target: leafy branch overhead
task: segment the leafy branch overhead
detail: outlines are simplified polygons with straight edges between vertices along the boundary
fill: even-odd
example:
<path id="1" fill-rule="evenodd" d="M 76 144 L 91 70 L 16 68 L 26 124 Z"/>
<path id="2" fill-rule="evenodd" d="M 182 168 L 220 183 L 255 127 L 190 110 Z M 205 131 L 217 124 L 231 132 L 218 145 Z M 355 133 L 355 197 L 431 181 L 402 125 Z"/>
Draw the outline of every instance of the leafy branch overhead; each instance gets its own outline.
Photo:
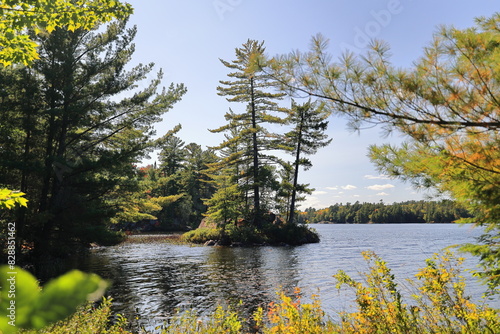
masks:
<path id="1" fill-rule="evenodd" d="M 28 200 L 23 197 L 25 194 L 21 192 L 16 191 L 12 191 L 4 188 L 5 189 L 0 189 L 0 209 L 11 209 L 13 208 L 17 205 L 26 207 L 27 205 Z"/>
<path id="2" fill-rule="evenodd" d="M 391 64 L 389 47 L 385 42 L 373 41 L 370 50 L 364 55 L 360 56 L 347 52 L 334 62 L 327 50 L 329 41 L 320 34 L 312 38 L 312 49 L 306 53 L 298 51 L 277 57 L 271 62 L 274 77 L 280 81 L 283 89 L 294 95 L 318 97 L 328 103 L 333 110 L 350 115 L 352 126 L 359 126 L 365 122 L 387 124 L 387 129 L 398 128 L 409 134 L 418 135 L 422 124 L 432 129 L 441 128 L 450 133 L 473 127 L 483 131 L 500 129 L 499 101 L 495 90 L 498 59 L 498 46 L 500 39 L 498 28 L 500 14 L 495 14 L 491 19 L 481 18 L 477 20 L 478 27 L 462 30 L 443 27 L 435 34 L 433 42 L 424 50 L 424 54 L 411 70 L 402 69 Z"/>
<path id="3" fill-rule="evenodd" d="M 123 19 L 129 16 L 133 10 L 130 4 L 118 1 L 88 0 L 62 0 L 14 1 L 10 0 L 0 2 L 0 63 L 6 66 L 18 63 L 28 65 L 34 60 L 39 58 L 37 48 L 38 44 L 31 38 L 30 30 L 37 34 L 45 31 L 50 33 L 57 27 L 66 27 L 69 31 L 74 31 L 79 28 L 89 30 L 102 23 L 108 22 L 115 18 Z"/>

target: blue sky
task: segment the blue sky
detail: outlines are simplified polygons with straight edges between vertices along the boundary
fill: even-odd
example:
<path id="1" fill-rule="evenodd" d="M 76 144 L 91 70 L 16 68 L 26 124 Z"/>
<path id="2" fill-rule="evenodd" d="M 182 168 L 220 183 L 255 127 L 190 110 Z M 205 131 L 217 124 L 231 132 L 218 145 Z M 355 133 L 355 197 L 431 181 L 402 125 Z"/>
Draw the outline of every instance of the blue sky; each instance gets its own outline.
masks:
<path id="1" fill-rule="evenodd" d="M 229 107 L 239 108 L 216 94 L 217 81 L 227 79 L 227 69 L 220 63 L 219 58 L 229 61 L 234 60 L 234 50 L 249 39 L 264 40 L 268 55 L 284 54 L 297 49 L 306 51 L 313 35 L 320 33 L 330 39 L 330 50 L 335 59 L 346 49 L 363 53 L 369 37 L 387 41 L 391 46 L 394 64 L 408 68 L 422 53 L 422 49 L 431 39 L 438 26 L 442 24 L 463 28 L 473 26 L 475 16 L 489 16 L 500 9 L 500 4 L 495 0 L 457 1 L 445 0 L 434 1 L 426 0 L 311 0 L 267 0 L 149 0 L 145 1 L 129 0 L 136 10 L 129 23 L 139 27 L 135 41 L 136 51 L 132 64 L 154 62 L 157 69 L 163 69 L 165 87 L 171 82 L 186 84 L 188 91 L 182 101 L 164 116 L 164 121 L 155 128 L 160 136 L 180 122 L 183 128 L 177 135 L 187 143 L 194 142 L 204 146 L 218 145 L 222 136 L 207 131 L 224 124 L 224 115 Z M 425 193 L 412 189 L 410 185 L 380 175 L 366 156 L 368 145 L 402 141 L 397 135 L 385 138 L 377 128 L 354 133 L 348 130 L 344 119 L 331 117 L 328 133 L 333 140 L 331 144 L 312 157 L 313 167 L 299 176 L 301 182 L 308 183 L 317 190 L 299 207 L 303 209 L 310 207 L 323 208 L 335 203 L 383 201 L 387 203 L 424 198 Z"/>

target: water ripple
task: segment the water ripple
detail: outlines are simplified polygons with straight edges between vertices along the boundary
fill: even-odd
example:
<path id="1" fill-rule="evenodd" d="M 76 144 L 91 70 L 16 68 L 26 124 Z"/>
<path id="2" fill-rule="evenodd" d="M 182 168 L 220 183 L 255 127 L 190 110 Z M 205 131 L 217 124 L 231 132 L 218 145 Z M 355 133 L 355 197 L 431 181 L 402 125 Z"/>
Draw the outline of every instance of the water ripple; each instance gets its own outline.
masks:
<path id="1" fill-rule="evenodd" d="M 193 308 L 203 313 L 212 311 L 216 305 L 243 302 L 243 309 L 249 312 L 259 305 L 263 306 L 276 298 L 276 290 L 281 289 L 290 292 L 297 286 L 302 288 L 305 297 L 319 293 L 324 309 L 334 316 L 337 312 L 347 308 L 352 304 L 352 295 L 339 294 L 332 276 L 341 268 L 356 279 L 367 268 L 360 253 L 365 250 L 373 250 L 385 260 L 400 281 L 413 276 L 418 268 L 424 266 L 424 260 L 449 245 L 470 242 L 481 232 L 454 225 L 315 225 L 323 240 L 319 243 L 295 247 L 268 247 L 244 248 L 194 247 L 161 243 L 143 244 L 134 244 L 105 248 L 94 251 L 82 269 L 95 272 L 110 280 L 113 284 L 109 292 L 114 297 L 114 308 L 132 319 L 139 314 L 142 319 L 153 319 L 161 323 L 178 309 Z M 477 297 L 485 289 L 474 283 L 471 292 Z M 467 266 L 475 266 L 474 260 L 469 260 Z M 144 320 L 148 324 L 152 324 L 150 320 Z"/>

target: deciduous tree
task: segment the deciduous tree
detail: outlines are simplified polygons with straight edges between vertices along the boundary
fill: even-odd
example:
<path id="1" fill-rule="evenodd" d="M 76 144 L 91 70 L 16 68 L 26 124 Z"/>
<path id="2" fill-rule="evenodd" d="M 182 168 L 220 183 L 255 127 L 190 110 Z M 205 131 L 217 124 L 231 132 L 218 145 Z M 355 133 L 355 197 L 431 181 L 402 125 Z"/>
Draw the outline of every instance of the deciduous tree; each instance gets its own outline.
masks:
<path id="1" fill-rule="evenodd" d="M 0 64 L 9 65 L 17 63 L 27 65 L 39 57 L 37 49 L 38 42 L 31 37 L 29 30 L 38 33 L 45 31 L 51 33 L 57 27 L 63 27 L 71 31 L 78 29 L 91 29 L 100 24 L 108 22 L 115 18 L 124 19 L 132 13 L 132 7 L 127 3 L 116 1 L 88 0 L 63 0 L 53 1 L 49 0 L 27 1 L 16 1 L 9 0 L 0 2 Z"/>

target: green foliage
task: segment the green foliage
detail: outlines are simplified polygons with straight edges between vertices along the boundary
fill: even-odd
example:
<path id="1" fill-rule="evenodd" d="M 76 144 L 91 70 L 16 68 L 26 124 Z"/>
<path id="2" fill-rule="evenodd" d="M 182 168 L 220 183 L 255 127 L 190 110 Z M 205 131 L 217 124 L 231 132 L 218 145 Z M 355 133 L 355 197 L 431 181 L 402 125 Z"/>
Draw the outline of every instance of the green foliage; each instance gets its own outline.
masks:
<path id="1" fill-rule="evenodd" d="M 211 149 L 203 150 L 201 146 L 195 143 L 190 143 L 186 145 L 178 137 L 172 137 L 161 144 L 159 176 L 157 181 L 157 185 L 151 194 L 159 194 L 173 196 L 177 194 L 183 194 L 182 198 L 171 205 L 165 208 L 159 213 L 158 217 L 161 223 L 172 226 L 184 226 L 197 227 L 202 219 L 207 209 L 205 199 L 211 197 L 215 191 L 212 183 L 208 182 L 209 178 L 204 172 L 210 164 L 217 160 L 217 158 Z"/>
<path id="2" fill-rule="evenodd" d="M 374 41 L 365 55 L 346 53 L 335 62 L 327 51 L 328 41 L 320 35 L 313 38 L 311 51 L 307 52 L 296 52 L 276 58 L 272 61 L 274 77 L 279 80 L 284 90 L 292 94 L 305 94 L 321 99 L 331 111 L 348 117 L 351 127 L 358 129 L 364 124 L 381 124 L 386 132 L 398 131 L 406 136 L 407 142 L 399 147 L 388 145 L 370 147 L 370 157 L 382 173 L 413 182 L 420 186 L 431 187 L 450 196 L 465 206 L 475 217 L 474 223 L 487 227 L 489 233 L 484 235 L 475 253 L 480 255 L 485 275 L 490 277 L 490 283 L 498 285 L 498 238 L 492 233 L 498 233 L 500 222 L 500 193 L 499 189 L 500 179 L 499 161 L 500 157 L 500 122 L 498 116 L 500 101 L 497 93 L 499 89 L 500 32 L 498 28 L 500 20 L 500 13 L 495 13 L 489 17 L 477 18 L 475 26 L 467 29 L 459 29 L 452 27 L 440 27 L 420 58 L 407 70 L 391 64 L 390 49 L 386 43 Z"/>
<path id="3" fill-rule="evenodd" d="M 229 169 L 233 174 L 234 182 L 243 191 L 248 213 L 252 211 L 252 221 L 254 225 L 259 226 L 262 213 L 268 208 L 261 207 L 266 200 L 265 196 L 269 197 L 268 192 L 273 192 L 272 186 L 274 179 L 264 165 L 268 164 L 274 158 L 269 155 L 269 151 L 275 148 L 276 134 L 269 132 L 269 124 L 284 124 L 284 120 L 277 115 L 282 111 L 275 102 L 282 99 L 285 94 L 272 92 L 275 83 L 263 72 L 261 67 L 265 59 L 265 51 L 264 42 L 259 42 L 255 40 L 249 40 L 241 46 L 235 49 L 236 59 L 230 62 L 221 60 L 222 64 L 233 71 L 227 75 L 233 80 L 220 81 L 221 86 L 217 87 L 218 95 L 227 97 L 228 102 L 244 103 L 244 111 L 237 113 L 230 109 L 225 116 L 227 123 L 217 129 L 209 130 L 216 133 L 226 132 L 226 139 L 216 148 L 225 154 L 218 164 L 212 166 L 213 170 Z"/>
<path id="4" fill-rule="evenodd" d="M 113 315 L 111 307 L 111 299 L 103 298 L 98 307 L 94 307 L 91 302 L 84 306 L 78 308 L 76 312 L 72 316 L 65 320 L 63 320 L 39 330 L 22 330 L 21 334 L 64 334 L 68 333 L 89 334 L 94 334 L 98 333 L 107 334 L 133 334 L 125 329 L 128 324 L 126 319 L 120 315 Z"/>
<path id="5" fill-rule="evenodd" d="M 227 170 L 223 170 L 218 174 L 211 175 L 217 189 L 211 198 L 204 200 L 208 208 L 206 214 L 205 214 L 210 221 L 216 222 L 219 226 L 224 227 L 230 223 L 236 224 L 239 218 L 243 217 L 245 212 L 242 192 L 237 183 L 233 183 L 233 178 L 229 175 Z"/>
<path id="6" fill-rule="evenodd" d="M 500 227 L 495 227 L 482 235 L 482 236 L 478 238 L 479 244 L 473 244 L 471 243 L 463 245 L 459 248 L 463 251 L 468 252 L 480 259 L 483 265 L 481 270 L 473 270 L 474 275 L 483 280 L 489 288 L 487 294 L 500 294 L 500 260 L 498 255 L 500 252 Z"/>
<path id="7" fill-rule="evenodd" d="M 319 237 L 315 230 L 308 227 L 302 224 L 278 223 L 275 224 L 266 222 L 258 229 L 252 224 L 242 222 L 239 224 L 228 224 L 221 228 L 209 228 L 205 227 L 196 229 L 185 233 L 182 237 L 183 241 L 201 244 L 209 240 L 222 241 L 224 245 L 229 245 L 232 243 L 237 243 L 245 245 L 264 244 L 277 244 L 300 245 L 308 243 L 315 243 L 319 242 Z"/>
<path id="8" fill-rule="evenodd" d="M 304 224 L 285 223 L 283 224 L 268 224 L 263 227 L 263 236 L 264 234 L 268 243 L 275 244 L 279 244 L 284 243 L 290 245 L 300 245 L 308 243 L 316 243 L 320 241 L 319 237 L 315 230 L 311 228 Z"/>
<path id="9" fill-rule="evenodd" d="M 240 225 L 240 226 L 233 224 L 228 224 L 225 228 L 225 233 L 228 239 L 232 242 L 237 242 L 246 245 L 261 244 L 270 241 L 266 237 L 265 233 L 259 231 L 252 225 L 246 224 L 248 225 Z"/>
<path id="10" fill-rule="evenodd" d="M 36 279 L 28 272 L 20 268 L 12 266 L 1 266 L 0 271 L 0 329 L 4 334 L 16 332 L 19 328 L 32 329 L 40 329 L 50 324 L 63 319 L 74 313 L 78 306 L 88 300 L 95 300 L 102 295 L 107 283 L 94 274 L 86 274 L 76 270 L 70 272 L 48 282 L 41 291 Z"/>
<path id="11" fill-rule="evenodd" d="M 17 206 L 17 205 L 27 207 L 27 204 L 28 200 L 22 196 L 26 195 L 25 194 L 21 192 L 17 191 L 13 191 L 5 188 L 0 188 L 0 209 L 11 209 Z"/>
<path id="12" fill-rule="evenodd" d="M 209 240 L 217 240 L 221 239 L 222 234 L 222 230 L 218 229 L 210 228 L 200 228 L 184 233 L 182 237 L 182 240 L 187 242 L 200 244 L 204 243 Z"/>
<path id="13" fill-rule="evenodd" d="M 82 226 L 75 232 L 80 236 L 80 240 L 86 245 L 93 243 L 103 246 L 109 246 L 116 245 L 124 241 L 126 237 L 125 233 L 121 231 L 115 231 L 111 230 L 106 226 L 96 226 L 91 225 L 87 226 Z M 60 244 L 59 248 L 64 248 L 64 246 Z M 71 252 L 71 249 L 68 249 L 68 252 Z M 68 246 L 71 247 L 71 245 Z"/>
<path id="14" fill-rule="evenodd" d="M 0 11 L 0 63 L 6 66 L 17 63 L 28 65 L 34 60 L 39 58 L 37 50 L 38 43 L 31 38 L 27 30 L 33 30 L 37 33 L 44 31 L 51 33 L 56 27 L 64 27 L 69 30 L 84 29 L 89 30 L 94 28 L 99 24 L 110 21 L 115 18 L 122 19 L 128 17 L 133 11 L 130 4 L 117 1 L 100 1 L 80 0 L 76 1 L 62 0 L 58 1 L 43 0 L 39 1 L 2 1 Z"/>
<path id="15" fill-rule="evenodd" d="M 284 142 L 277 146 L 290 152 L 294 155 L 292 188 L 290 196 L 290 205 L 287 216 L 287 221 L 293 223 L 295 219 L 295 210 L 297 198 L 297 193 L 299 193 L 305 188 L 298 183 L 299 166 L 309 170 L 312 165 L 309 159 L 303 158 L 303 155 L 310 155 L 316 153 L 319 148 L 324 147 L 330 144 L 331 140 L 327 140 L 328 136 L 324 132 L 326 131 L 328 124 L 327 118 L 330 114 L 324 111 L 322 106 L 318 106 L 310 101 L 300 105 L 296 103 L 292 99 L 292 107 L 288 111 L 287 124 L 292 125 L 292 130 L 288 132 L 284 135 Z"/>
<path id="16" fill-rule="evenodd" d="M 34 252 L 49 253 L 70 245 L 81 244 L 85 245 L 105 239 L 108 244 L 113 236 L 106 232 L 115 221 L 135 221 L 145 218 L 151 218 L 174 198 L 162 195 L 148 196 L 146 185 L 142 184 L 135 165 L 158 145 L 153 125 L 180 99 L 186 90 L 182 84 L 161 89 L 162 71 L 139 89 L 137 83 L 144 79 L 153 71 L 153 64 L 128 66 L 134 50 L 133 42 L 136 32 L 136 27 L 128 28 L 125 20 L 112 23 L 100 30 L 86 31 L 82 29 L 71 31 L 57 28 L 49 35 L 43 34 L 32 37 L 44 45 L 39 51 L 41 56 L 30 69 L 19 66 L 1 69 L 0 76 L 5 84 L 0 105 L 0 145 L 4 148 L 0 153 L 0 183 L 11 189 L 17 189 L 29 195 L 31 205 L 26 209 L 9 212 L 7 219 L 17 222 L 19 243 L 34 243 Z"/>

